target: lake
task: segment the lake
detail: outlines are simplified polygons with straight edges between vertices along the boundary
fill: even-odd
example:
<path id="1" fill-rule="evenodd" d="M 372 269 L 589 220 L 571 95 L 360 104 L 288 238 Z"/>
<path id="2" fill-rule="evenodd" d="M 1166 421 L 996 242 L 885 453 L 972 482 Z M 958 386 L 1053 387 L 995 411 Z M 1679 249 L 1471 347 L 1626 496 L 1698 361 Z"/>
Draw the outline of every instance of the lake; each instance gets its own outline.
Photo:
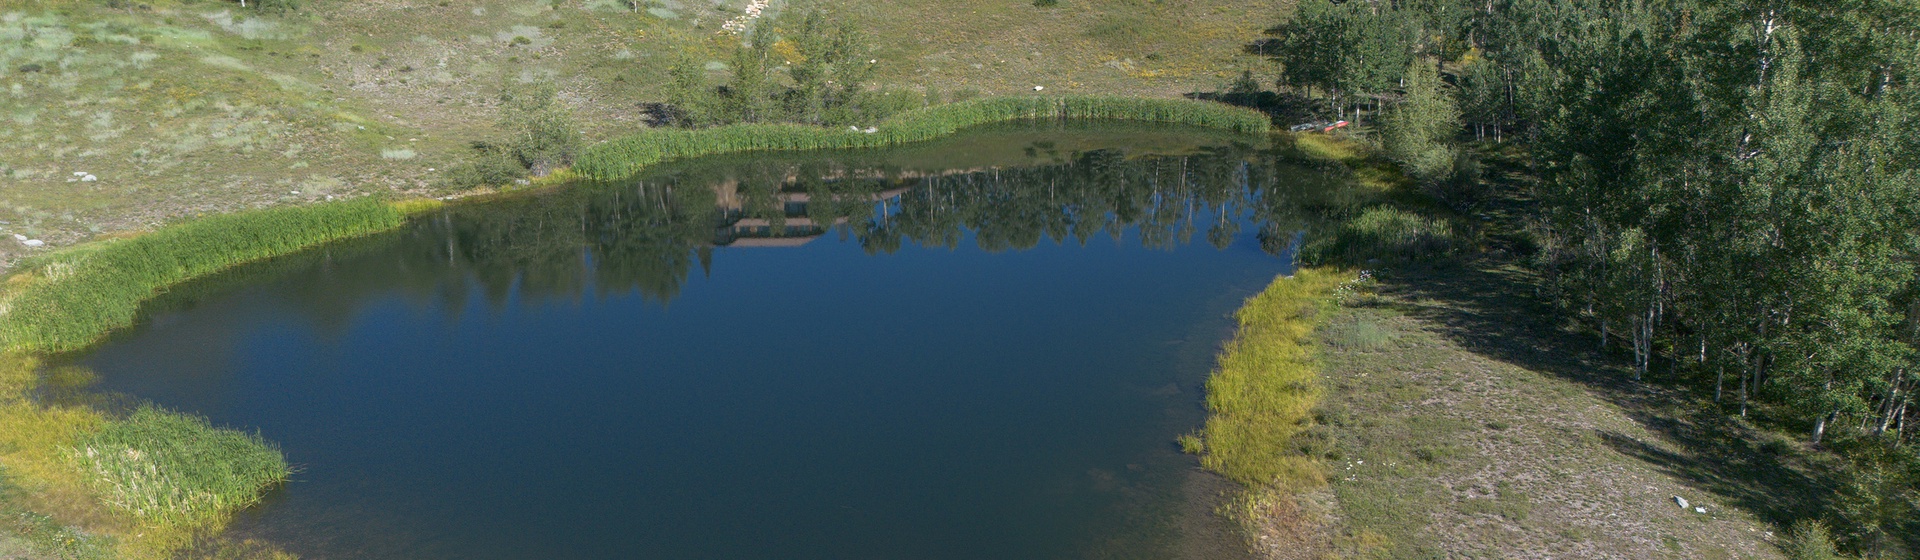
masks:
<path id="1" fill-rule="evenodd" d="M 986 127 L 944 140 L 879 151 L 758 154 L 664 164 L 635 179 L 463 200 L 394 232 L 248 266 L 176 289 L 150 306 L 141 324 L 73 360 L 98 372 L 98 390 L 205 416 L 218 425 L 256 431 L 283 449 L 297 474 L 234 522 L 236 535 L 269 540 L 308 559 L 963 559 L 1211 557 L 1235 545 L 1209 511 L 1220 490 L 1173 441 L 1204 422 L 1203 384 L 1240 301 L 1289 271 L 1302 233 L 1341 207 L 1343 180 L 1255 139 L 1181 127 L 1107 123 L 1029 123 Z"/>

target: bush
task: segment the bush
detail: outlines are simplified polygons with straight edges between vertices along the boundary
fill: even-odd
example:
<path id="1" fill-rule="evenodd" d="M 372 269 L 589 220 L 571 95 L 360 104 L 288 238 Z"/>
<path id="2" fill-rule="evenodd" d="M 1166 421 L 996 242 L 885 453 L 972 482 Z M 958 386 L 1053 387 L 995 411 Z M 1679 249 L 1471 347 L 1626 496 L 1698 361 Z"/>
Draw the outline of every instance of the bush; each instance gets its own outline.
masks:
<path id="1" fill-rule="evenodd" d="M 1414 260 L 1449 254 L 1455 246 L 1452 229 L 1448 222 L 1389 207 L 1382 206 L 1367 209 L 1359 216 L 1340 225 L 1327 235 L 1312 236 L 1300 255 L 1303 260 L 1314 263 L 1361 262 L 1371 259 L 1407 259 Z"/>
<path id="2" fill-rule="evenodd" d="M 1795 523 L 1789 531 L 1783 544 L 1788 560 L 1838 560 L 1843 558 L 1839 553 L 1828 529 L 1822 522 L 1811 520 L 1802 520 Z"/>
<path id="3" fill-rule="evenodd" d="M 472 145 L 476 153 L 468 161 L 457 164 L 445 171 L 445 182 L 451 186 L 461 188 L 508 185 L 527 176 L 527 170 L 520 160 L 504 148 L 483 142 L 477 142 Z"/>
<path id="4" fill-rule="evenodd" d="M 503 105 L 499 127 L 509 135 L 503 146 L 504 150 L 535 176 L 544 176 L 553 170 L 571 163 L 580 148 L 579 133 L 568 110 L 556 100 L 557 89 L 550 81 L 508 87 L 502 95 Z"/>

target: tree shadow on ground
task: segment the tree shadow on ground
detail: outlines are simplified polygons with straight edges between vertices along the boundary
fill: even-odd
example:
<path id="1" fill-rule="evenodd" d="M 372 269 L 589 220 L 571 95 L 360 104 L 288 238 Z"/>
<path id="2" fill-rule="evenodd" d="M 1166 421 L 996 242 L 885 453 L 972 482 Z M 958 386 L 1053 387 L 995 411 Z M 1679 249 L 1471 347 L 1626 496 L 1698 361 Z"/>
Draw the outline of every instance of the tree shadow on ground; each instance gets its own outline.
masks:
<path id="1" fill-rule="evenodd" d="M 1487 357 L 1583 384 L 1589 392 L 1619 407 L 1634 421 L 1672 443 L 1677 451 L 1610 431 L 1597 434 L 1610 448 L 1644 462 L 1698 490 L 1718 496 L 1722 504 L 1741 508 L 1783 528 L 1793 521 L 1819 515 L 1836 485 L 1830 472 L 1793 453 L 1793 446 L 1755 443 L 1768 440 L 1767 436 L 1727 415 L 1707 397 L 1697 396 L 1695 388 L 1675 379 L 1635 383 L 1624 358 L 1597 352 L 1597 335 L 1579 334 L 1555 321 L 1563 313 L 1546 305 L 1536 290 L 1536 277 L 1509 262 L 1479 258 L 1456 263 L 1415 264 L 1393 272 L 1381 292 L 1397 296 L 1408 314 L 1446 327 L 1445 334 L 1462 346 Z"/>

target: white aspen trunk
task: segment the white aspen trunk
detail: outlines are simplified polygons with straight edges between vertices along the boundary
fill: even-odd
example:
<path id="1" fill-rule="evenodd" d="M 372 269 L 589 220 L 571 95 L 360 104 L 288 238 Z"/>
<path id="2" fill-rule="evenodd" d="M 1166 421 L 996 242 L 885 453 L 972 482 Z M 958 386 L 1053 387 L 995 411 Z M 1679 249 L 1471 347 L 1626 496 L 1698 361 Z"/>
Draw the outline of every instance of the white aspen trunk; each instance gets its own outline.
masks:
<path id="1" fill-rule="evenodd" d="M 1823 414 L 1817 421 L 1812 433 L 1811 442 L 1815 445 L 1819 445 L 1822 440 L 1830 414 Z"/>

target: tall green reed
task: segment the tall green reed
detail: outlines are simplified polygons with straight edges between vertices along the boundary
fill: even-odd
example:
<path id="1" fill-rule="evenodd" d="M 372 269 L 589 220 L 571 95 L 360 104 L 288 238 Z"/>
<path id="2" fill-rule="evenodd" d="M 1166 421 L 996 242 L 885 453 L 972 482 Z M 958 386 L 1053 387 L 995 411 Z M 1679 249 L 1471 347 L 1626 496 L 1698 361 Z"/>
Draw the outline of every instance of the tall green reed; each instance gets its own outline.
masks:
<path id="1" fill-rule="evenodd" d="M 167 287 L 246 262 L 286 254 L 334 240 L 365 235 L 396 228 L 405 220 L 406 211 L 381 201 L 364 199 L 346 202 L 269 209 L 214 216 L 167 227 L 136 237 L 92 243 L 26 260 L 0 290 L 0 349 L 34 351 L 69 351 L 88 346 L 112 330 L 132 324 L 142 303 Z"/>
<path id="2" fill-rule="evenodd" d="M 1269 131 L 1270 118 L 1254 110 L 1201 101 L 1099 96 L 998 97 L 969 100 L 896 114 L 875 125 L 871 131 L 784 124 L 743 124 L 704 129 L 651 129 L 591 147 L 575 161 L 574 171 L 600 180 L 615 180 L 631 176 L 648 166 L 665 161 L 707 155 L 753 151 L 867 148 L 922 141 L 948 135 L 967 127 L 1005 121 L 1043 119 L 1106 119 L 1174 123 L 1224 129 L 1250 134 L 1261 134 Z"/>

